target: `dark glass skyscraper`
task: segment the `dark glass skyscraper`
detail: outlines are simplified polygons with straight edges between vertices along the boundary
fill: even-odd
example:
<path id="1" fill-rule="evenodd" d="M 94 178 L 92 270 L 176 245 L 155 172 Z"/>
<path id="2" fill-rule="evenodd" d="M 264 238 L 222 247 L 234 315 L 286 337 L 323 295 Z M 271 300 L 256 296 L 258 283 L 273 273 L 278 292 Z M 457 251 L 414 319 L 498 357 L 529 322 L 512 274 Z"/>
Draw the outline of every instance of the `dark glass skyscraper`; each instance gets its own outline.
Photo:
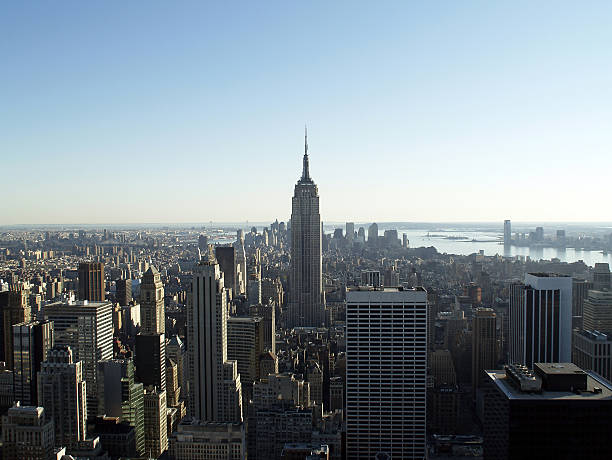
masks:
<path id="1" fill-rule="evenodd" d="M 307 137 L 305 137 L 305 151 L 303 159 L 303 171 L 300 179 L 295 186 L 294 195 L 292 199 L 291 232 L 291 261 L 289 311 L 289 327 L 303 326 L 314 327 L 320 326 L 323 321 L 324 300 L 322 288 L 321 225 L 319 209 L 319 201 L 318 188 L 309 175 L 309 163 Z"/>

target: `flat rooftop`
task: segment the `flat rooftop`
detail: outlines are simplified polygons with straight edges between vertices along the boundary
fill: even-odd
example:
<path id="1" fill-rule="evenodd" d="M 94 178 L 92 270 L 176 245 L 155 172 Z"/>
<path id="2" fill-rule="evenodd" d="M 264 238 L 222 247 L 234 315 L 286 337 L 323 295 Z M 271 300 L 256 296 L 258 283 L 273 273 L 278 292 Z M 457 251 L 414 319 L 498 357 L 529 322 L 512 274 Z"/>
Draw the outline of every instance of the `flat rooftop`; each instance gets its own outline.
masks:
<path id="1" fill-rule="evenodd" d="M 424 287 L 419 286 L 415 287 L 407 288 L 401 286 L 397 287 L 389 287 L 377 286 L 364 285 L 360 286 L 353 286 L 348 288 L 348 292 L 363 292 L 361 291 L 370 292 L 425 292 Z"/>
<path id="2" fill-rule="evenodd" d="M 501 370 L 496 370 L 492 371 L 485 371 L 488 377 L 509 399 L 518 400 L 596 400 L 612 398 L 612 384 L 608 382 L 604 379 L 591 372 L 586 372 L 587 376 L 587 390 L 579 392 L 563 391 L 550 391 L 544 390 L 539 393 L 527 392 L 522 391 L 511 383 L 510 379 L 506 375 L 505 371 Z M 601 389 L 600 394 L 594 391 L 595 387 Z M 579 371 L 581 369 L 576 366 Z"/>

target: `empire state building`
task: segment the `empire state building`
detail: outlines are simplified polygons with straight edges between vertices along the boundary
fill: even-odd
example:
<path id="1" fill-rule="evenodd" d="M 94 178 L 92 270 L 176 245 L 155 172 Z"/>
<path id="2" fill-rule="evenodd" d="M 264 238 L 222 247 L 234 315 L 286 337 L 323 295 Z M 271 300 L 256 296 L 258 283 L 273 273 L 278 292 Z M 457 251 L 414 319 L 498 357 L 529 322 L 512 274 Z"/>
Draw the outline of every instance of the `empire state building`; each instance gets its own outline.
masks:
<path id="1" fill-rule="evenodd" d="M 305 135 L 305 149 L 302 176 L 295 186 L 294 195 L 292 199 L 291 232 L 291 262 L 289 308 L 289 327 L 317 327 L 322 325 L 324 318 L 324 298 L 322 286 L 321 219 L 320 221 L 318 188 L 310 176 L 307 137 Z"/>

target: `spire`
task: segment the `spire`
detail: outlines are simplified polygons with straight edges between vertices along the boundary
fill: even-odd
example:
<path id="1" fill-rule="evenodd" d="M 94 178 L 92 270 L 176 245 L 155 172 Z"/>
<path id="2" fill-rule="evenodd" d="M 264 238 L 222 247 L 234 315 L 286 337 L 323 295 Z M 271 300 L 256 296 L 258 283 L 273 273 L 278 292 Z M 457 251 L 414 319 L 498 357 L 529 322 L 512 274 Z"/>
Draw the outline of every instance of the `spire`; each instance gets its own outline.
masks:
<path id="1" fill-rule="evenodd" d="M 303 171 L 301 179 L 301 181 L 312 181 L 309 175 L 309 162 L 308 153 L 307 132 L 307 128 L 305 124 L 305 151 L 303 159 Z"/>

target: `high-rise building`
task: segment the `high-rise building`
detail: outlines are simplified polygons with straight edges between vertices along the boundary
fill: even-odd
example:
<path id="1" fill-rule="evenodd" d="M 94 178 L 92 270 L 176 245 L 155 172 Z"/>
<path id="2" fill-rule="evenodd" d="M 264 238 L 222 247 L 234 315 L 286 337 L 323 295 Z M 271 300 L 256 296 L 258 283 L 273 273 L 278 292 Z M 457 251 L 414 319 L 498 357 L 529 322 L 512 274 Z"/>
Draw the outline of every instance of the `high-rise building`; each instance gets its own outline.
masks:
<path id="1" fill-rule="evenodd" d="M 22 406 L 18 403 L 8 410 L 8 414 L 2 417 L 2 435 L 3 443 L 2 450 L 3 458 L 10 459 L 51 459 L 55 445 L 53 422 L 45 417 L 44 407 L 28 406 Z"/>
<path id="2" fill-rule="evenodd" d="M 116 299 L 118 303 L 122 306 L 128 306 L 132 298 L 132 279 L 117 279 L 116 282 Z"/>
<path id="3" fill-rule="evenodd" d="M 604 332 L 584 330 L 580 331 L 574 329 L 573 334 L 573 347 L 572 362 L 586 371 L 591 371 L 595 372 L 609 381 L 612 381 L 612 335 Z"/>
<path id="4" fill-rule="evenodd" d="M 307 138 L 306 137 L 302 176 L 295 186 L 294 195 L 292 199 L 291 232 L 291 267 L 290 272 L 289 327 L 303 326 L 316 327 L 321 326 L 324 319 L 324 296 L 322 286 L 322 258 L 321 237 L 322 233 L 319 206 L 318 188 L 310 176 Z"/>
<path id="5" fill-rule="evenodd" d="M 263 326 L 263 346 L 264 350 L 269 350 L 276 354 L 276 324 L 275 303 L 262 305 L 260 304 L 251 306 L 249 310 L 250 316 L 255 317 L 257 316 L 262 318 Z"/>
<path id="6" fill-rule="evenodd" d="M 238 293 L 236 283 L 237 266 L 236 263 L 236 251 L 233 245 L 227 246 L 215 246 L 215 252 L 216 258 L 223 273 L 226 286 L 225 287 L 231 290 L 236 297 Z"/>
<path id="7" fill-rule="evenodd" d="M 504 244 L 509 246 L 512 242 L 511 225 L 511 221 L 509 220 L 504 220 Z"/>
<path id="8" fill-rule="evenodd" d="M 241 383 L 237 368 L 237 362 L 228 360 L 227 351 L 227 328 L 228 312 L 223 275 L 217 262 L 212 255 L 208 253 L 194 268 L 190 302 L 187 309 L 187 320 L 189 375 L 189 412 L 192 417 L 201 421 L 222 422 L 242 422 Z"/>
<path id="9" fill-rule="evenodd" d="M 84 262 L 79 264 L 78 271 L 79 284 L 78 285 L 79 300 L 87 300 L 91 302 L 103 302 L 105 299 L 105 281 L 104 264 L 97 262 Z"/>
<path id="10" fill-rule="evenodd" d="M 74 361 L 83 361 L 83 375 L 86 382 L 88 418 L 95 418 L 98 414 L 98 380 L 97 363 L 102 360 L 112 359 L 113 355 L 113 345 L 112 304 L 108 302 L 91 302 L 83 301 L 66 303 L 59 302 L 47 305 L 45 309 L 45 320 L 53 321 L 54 333 L 54 340 L 56 345 L 67 345 L 71 347 L 74 357 Z"/>
<path id="11" fill-rule="evenodd" d="M 601 291 L 604 290 L 609 290 L 610 288 L 611 275 L 608 263 L 596 263 L 593 272 L 593 289 Z"/>
<path id="12" fill-rule="evenodd" d="M 589 290 L 587 298 L 583 304 L 583 329 L 593 331 L 612 332 L 612 292 L 608 291 Z"/>
<path id="13" fill-rule="evenodd" d="M 99 416 L 118 417 L 120 422 L 126 422 L 135 429 L 136 445 L 136 453 L 141 456 L 145 454 L 144 419 L 144 397 L 143 384 L 135 382 L 135 373 L 133 361 L 129 359 L 111 359 L 98 362 L 99 382 Z"/>
<path id="14" fill-rule="evenodd" d="M 244 246 L 244 234 L 242 230 L 238 230 L 237 235 L 237 240 L 234 244 L 235 252 L 236 276 L 235 284 L 238 295 L 243 295 L 246 293 L 247 285 L 247 279 L 246 256 Z"/>
<path id="15" fill-rule="evenodd" d="M 249 305 L 256 305 L 262 303 L 262 289 L 261 278 L 259 273 L 253 273 L 248 277 L 247 292 L 247 297 Z"/>
<path id="16" fill-rule="evenodd" d="M 136 369 L 136 376 L 138 381 L 142 383 L 146 387 L 150 386 L 155 387 L 160 391 L 166 391 L 166 345 L 165 334 L 159 333 L 157 334 L 138 334 L 136 337 L 134 362 Z"/>
<path id="17" fill-rule="evenodd" d="M 612 387 L 610 383 L 593 373 L 587 373 L 572 363 L 534 363 L 534 371 L 522 366 L 507 365 L 505 371 L 488 371 L 484 407 L 484 459 L 563 458 L 612 458 L 612 445 L 609 441 L 609 434 L 612 421 Z"/>
<path id="18" fill-rule="evenodd" d="M 351 246 L 354 240 L 355 234 L 355 226 L 354 222 L 346 222 L 346 239 L 349 245 L 350 246 Z"/>
<path id="19" fill-rule="evenodd" d="M 185 345 L 179 337 L 175 335 L 170 338 L 166 346 L 166 356 L 172 360 L 177 366 L 177 371 L 178 385 L 184 393 L 186 390 L 186 382 L 188 379 L 186 362 L 185 361 L 185 354 L 186 352 Z"/>
<path id="20" fill-rule="evenodd" d="M 260 378 L 259 373 L 259 358 L 264 350 L 264 323 L 262 317 L 229 317 L 227 324 L 227 355 L 229 360 L 236 360 L 242 386 L 243 401 L 248 401 L 252 395 L 252 386 L 254 381 Z M 244 403 L 242 407 L 247 407 Z"/>
<path id="21" fill-rule="evenodd" d="M 140 293 L 141 334 L 157 334 L 165 332 L 165 318 L 164 289 L 160 274 L 155 267 L 151 266 L 143 276 Z"/>
<path id="22" fill-rule="evenodd" d="M 368 228 L 368 237 L 367 241 L 369 245 L 376 246 L 378 245 L 379 233 L 378 225 L 376 223 L 372 223 Z"/>
<path id="23" fill-rule="evenodd" d="M 584 302 L 588 295 L 589 290 L 593 288 L 593 283 L 579 278 L 573 278 L 572 283 L 572 305 L 573 327 L 582 328 L 583 326 L 583 316 Z"/>
<path id="24" fill-rule="evenodd" d="M 371 459 L 384 453 L 391 458 L 424 458 L 426 454 L 426 402 L 427 332 L 427 292 L 422 288 L 407 289 L 397 288 L 358 288 L 347 292 L 346 321 L 346 457 L 353 459 Z"/>
<path id="25" fill-rule="evenodd" d="M 208 240 L 209 242 L 208 236 L 201 234 L 198 238 L 198 247 L 202 254 L 206 253 L 208 250 Z"/>
<path id="26" fill-rule="evenodd" d="M 26 406 L 38 405 L 37 375 L 41 368 L 41 363 L 47 359 L 47 353 L 54 346 L 53 322 L 38 322 L 34 321 L 13 325 L 13 373 L 14 395 L 15 400 Z"/>
<path id="27" fill-rule="evenodd" d="M 38 386 L 39 404 L 44 407 L 48 418 L 53 419 L 54 425 L 56 446 L 76 447 L 79 443 L 85 440 L 86 434 L 86 393 L 82 362 L 73 362 L 73 356 L 71 348 L 65 345 L 61 345 L 49 350 L 46 361 L 42 362 L 41 369 L 38 375 Z"/>
<path id="28" fill-rule="evenodd" d="M 145 449 L 146 455 L 152 458 L 158 458 L 168 449 L 167 416 L 166 391 L 160 390 L 154 387 L 146 387 L 144 393 L 144 429 Z"/>
<path id="29" fill-rule="evenodd" d="M 474 396 L 484 377 L 484 370 L 492 369 L 496 368 L 497 360 L 496 315 L 492 308 L 477 308 L 472 321 L 472 386 Z"/>
<path id="30" fill-rule="evenodd" d="M 527 273 L 525 277 L 524 283 L 517 283 L 510 286 L 509 324 L 510 332 L 510 362 L 514 364 L 521 364 L 531 368 L 534 362 L 571 362 L 572 316 L 572 278 L 568 276 L 545 273 Z"/>
<path id="31" fill-rule="evenodd" d="M 29 291 L 21 286 L 14 286 L 5 293 L 6 303 L 3 307 L 2 311 L 3 317 L 3 342 L 4 358 L 7 368 L 13 369 L 13 336 L 12 325 L 30 321 L 31 317 L 31 309 L 29 303 Z"/>

